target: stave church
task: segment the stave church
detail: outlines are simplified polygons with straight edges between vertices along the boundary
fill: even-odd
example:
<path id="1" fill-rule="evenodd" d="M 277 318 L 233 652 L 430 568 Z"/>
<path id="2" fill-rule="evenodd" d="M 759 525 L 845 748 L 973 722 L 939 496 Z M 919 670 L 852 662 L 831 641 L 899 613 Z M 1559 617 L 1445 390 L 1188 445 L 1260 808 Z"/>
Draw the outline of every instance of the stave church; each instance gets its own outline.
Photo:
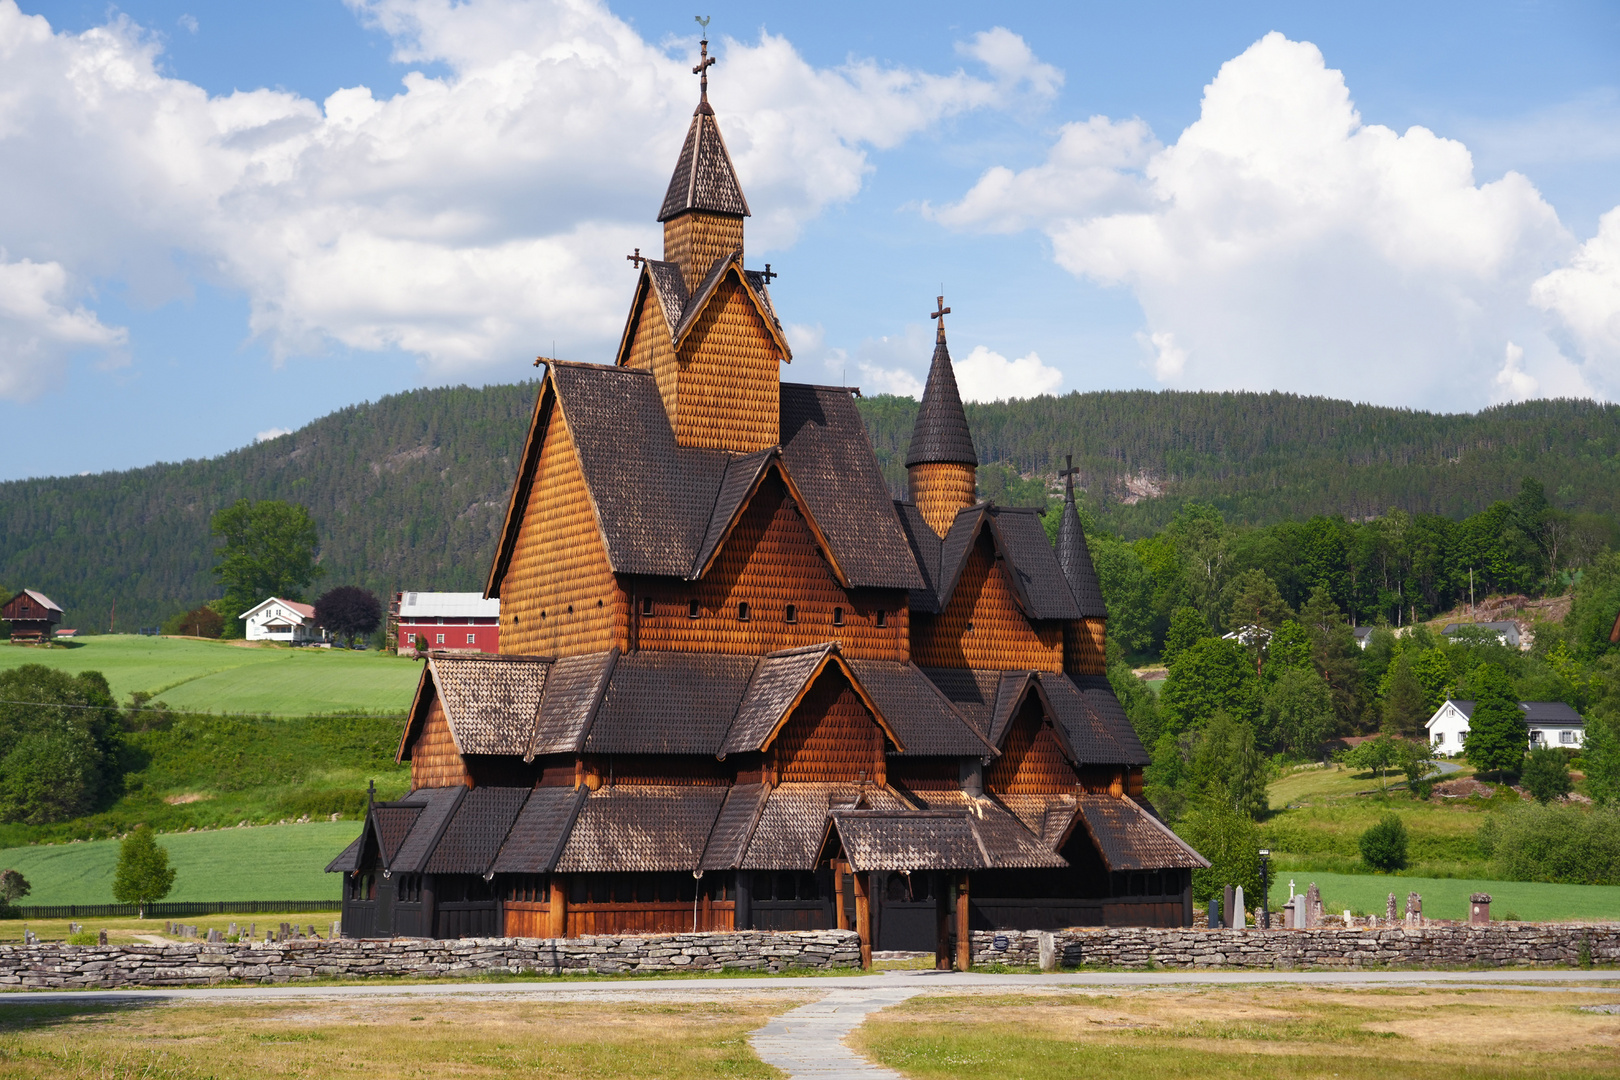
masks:
<path id="1" fill-rule="evenodd" d="M 429 653 L 397 747 L 412 788 L 402 799 L 370 802 L 361 834 L 327 869 L 344 875 L 344 935 L 566 937 L 701 930 L 850 928 L 865 950 L 923 950 L 965 967 L 970 930 L 1191 924 L 1190 872 L 1209 864 L 1162 823 L 1141 795 L 1146 755 L 1104 675 L 1106 614 L 1068 476 L 1055 549 L 1037 511 L 977 499 L 977 455 L 956 384 L 940 301 L 933 358 L 907 456 L 908 495 L 892 498 L 849 389 L 781 381 L 791 353 L 764 274 L 746 267 L 745 224 L 751 213 L 708 99 L 705 41 L 700 97 L 661 207 L 663 260 L 631 256 L 639 276 L 612 363 L 547 363 L 484 594 L 500 602 L 500 655 Z"/>

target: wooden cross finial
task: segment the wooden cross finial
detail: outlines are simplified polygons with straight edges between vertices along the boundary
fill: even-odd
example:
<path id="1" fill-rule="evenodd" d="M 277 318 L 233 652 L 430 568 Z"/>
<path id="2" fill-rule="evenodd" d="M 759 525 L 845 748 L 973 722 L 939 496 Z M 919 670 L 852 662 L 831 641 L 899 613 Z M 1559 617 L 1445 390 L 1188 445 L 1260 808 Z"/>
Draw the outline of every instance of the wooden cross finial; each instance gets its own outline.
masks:
<path id="1" fill-rule="evenodd" d="M 771 264 L 766 263 L 765 268 L 761 276 L 764 282 L 768 285 L 776 277 L 781 276 L 771 270 Z"/>
<path id="2" fill-rule="evenodd" d="M 631 261 L 635 267 L 639 270 L 642 264 L 650 261 L 646 257 L 640 256 L 639 247 L 634 248 L 634 254 L 630 256 L 626 256 L 627 261 Z"/>
<path id="3" fill-rule="evenodd" d="M 943 305 L 943 295 L 937 297 L 938 310 L 931 314 L 930 318 L 942 320 L 944 315 L 951 313 L 952 309 Z"/>
<path id="4" fill-rule="evenodd" d="M 708 55 L 707 50 L 708 42 L 706 32 L 709 17 L 703 17 L 693 16 L 704 29 L 704 38 L 700 41 L 701 51 L 700 63 L 693 68 L 693 73 L 700 76 L 701 101 L 707 102 L 707 69 L 715 63 L 716 59 Z"/>
<path id="5" fill-rule="evenodd" d="M 1065 495 L 1066 501 L 1073 501 L 1074 493 L 1074 478 L 1080 471 L 1072 465 L 1072 454 L 1068 454 L 1065 459 L 1067 467 L 1059 472 L 1059 476 L 1065 479 Z"/>

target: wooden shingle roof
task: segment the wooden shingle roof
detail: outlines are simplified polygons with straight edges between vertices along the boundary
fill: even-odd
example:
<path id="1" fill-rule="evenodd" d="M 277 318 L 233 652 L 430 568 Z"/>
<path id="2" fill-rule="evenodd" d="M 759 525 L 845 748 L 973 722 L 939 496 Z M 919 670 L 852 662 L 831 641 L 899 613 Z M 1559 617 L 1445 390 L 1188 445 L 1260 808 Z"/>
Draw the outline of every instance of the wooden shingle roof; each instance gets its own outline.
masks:
<path id="1" fill-rule="evenodd" d="M 760 661 L 754 656 L 696 653 L 636 652 L 619 657 L 607 683 L 603 699 L 582 748 L 588 753 L 717 754 Z"/>
<path id="2" fill-rule="evenodd" d="M 906 809 L 905 803 L 893 792 L 880 788 L 857 789 L 854 785 L 833 783 L 782 783 L 769 792 L 740 867 L 744 869 L 815 869 L 821 848 L 829 809 L 853 804 L 859 795 L 869 807 L 887 810 Z"/>
<path id="3" fill-rule="evenodd" d="M 581 807 L 556 868 L 559 872 L 668 871 L 690 871 L 699 867 L 709 835 L 729 789 L 719 786 L 640 786 L 618 785 L 590 793 Z"/>
<path id="4" fill-rule="evenodd" d="M 574 820 L 588 793 L 584 787 L 540 787 L 533 790 L 512 825 L 493 865 L 496 873 L 549 873 L 554 869 L 573 826 Z"/>
<path id="5" fill-rule="evenodd" d="M 1172 832 L 1168 827 L 1130 798 L 1101 795 L 1080 795 L 1077 800 L 1077 824 L 1083 826 L 1110 870 L 1144 870 L 1166 868 L 1205 868 L 1211 863 Z"/>
<path id="6" fill-rule="evenodd" d="M 898 735 L 905 749 L 895 752 L 903 756 L 994 756 L 995 750 L 959 712 L 941 690 L 912 662 L 847 659 L 847 663 L 861 687 L 877 706 L 887 725 Z"/>
<path id="7" fill-rule="evenodd" d="M 456 746 L 461 754 L 523 755 L 528 749 L 533 735 L 533 720 L 538 710 L 551 664 L 547 659 L 478 654 L 462 656 L 431 655 L 427 663 Z"/>
<path id="8" fill-rule="evenodd" d="M 461 800 L 426 863 L 425 871 L 429 873 L 461 873 L 482 875 L 491 868 L 516 818 L 530 796 L 528 787 L 479 787 L 469 790 Z"/>
<path id="9" fill-rule="evenodd" d="M 955 378 L 942 320 L 936 336 L 936 344 L 906 457 L 906 467 L 922 464 L 951 463 L 977 466 L 978 460 Z"/>
<path id="10" fill-rule="evenodd" d="M 745 217 L 750 216 L 750 211 L 712 109 L 705 101 L 699 105 L 690 125 L 657 220 L 663 222 L 691 210 L 707 211 Z"/>
<path id="11" fill-rule="evenodd" d="M 699 869 L 735 869 L 741 864 L 761 815 L 770 787 L 766 783 L 734 785 L 728 790 L 725 801 L 711 831 Z"/>
<path id="12" fill-rule="evenodd" d="M 1082 618 L 1107 618 L 1107 613 L 1100 584 L 1078 514 L 1073 487 L 1073 474 L 1066 476 L 1065 498 L 1060 517 L 1056 549 L 1057 560 Z"/>

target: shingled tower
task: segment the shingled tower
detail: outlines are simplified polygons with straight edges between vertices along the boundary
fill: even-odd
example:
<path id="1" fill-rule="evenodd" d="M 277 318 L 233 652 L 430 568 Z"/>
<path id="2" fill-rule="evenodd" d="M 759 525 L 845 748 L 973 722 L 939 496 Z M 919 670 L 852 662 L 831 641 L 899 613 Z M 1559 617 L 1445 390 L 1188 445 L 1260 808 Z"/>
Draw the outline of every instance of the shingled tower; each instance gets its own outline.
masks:
<path id="1" fill-rule="evenodd" d="M 653 371 L 679 444 L 746 454 L 779 444 L 779 364 L 792 359 L 785 336 L 770 304 L 764 275 L 744 269 L 744 219 L 751 214 L 707 95 L 707 69 L 715 63 L 704 40 L 700 63 L 692 70 L 701 77 L 700 97 L 658 217 L 664 228 L 664 260 L 631 257 L 643 275 L 619 351 L 618 365 Z"/>
<path id="2" fill-rule="evenodd" d="M 1079 609 L 1081 620 L 1065 626 L 1064 667 L 1071 674 L 1099 674 L 1105 671 L 1105 640 L 1106 610 L 1100 586 L 1078 513 L 1074 488 L 1075 469 L 1072 455 L 1066 457 L 1064 502 L 1060 518 L 1056 552 L 1059 564 Z"/>
<path id="3" fill-rule="evenodd" d="M 939 297 L 939 309 L 931 316 L 938 319 L 934 355 L 907 454 L 908 484 L 910 496 L 930 528 L 942 538 L 949 530 L 959 510 L 975 505 L 977 456 L 955 379 L 946 337 L 944 315 L 950 311 Z"/>

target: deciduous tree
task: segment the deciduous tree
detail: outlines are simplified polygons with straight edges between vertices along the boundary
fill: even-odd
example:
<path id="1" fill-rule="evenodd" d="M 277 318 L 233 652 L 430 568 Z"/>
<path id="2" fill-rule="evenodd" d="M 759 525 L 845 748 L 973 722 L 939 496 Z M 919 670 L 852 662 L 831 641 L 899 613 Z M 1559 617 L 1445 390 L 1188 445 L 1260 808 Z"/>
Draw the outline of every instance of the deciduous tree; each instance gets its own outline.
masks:
<path id="1" fill-rule="evenodd" d="M 153 831 L 143 823 L 130 832 L 121 843 L 113 884 L 114 899 L 119 903 L 140 905 L 140 917 L 144 918 L 145 907 L 162 899 L 171 891 L 177 871 L 169 865 L 169 852 L 157 843 Z"/>
<path id="2" fill-rule="evenodd" d="M 356 637 L 371 634 L 382 622 L 382 607 L 376 595 L 358 586 L 346 585 L 336 587 L 322 594 L 315 602 L 316 622 L 334 635 L 345 640 L 351 646 Z"/>
<path id="3" fill-rule="evenodd" d="M 217 512 L 212 519 L 212 534 L 224 541 L 218 551 L 220 560 L 213 573 L 223 583 L 231 616 L 226 621 L 226 636 L 235 636 L 242 631 L 236 616 L 273 595 L 292 600 L 300 599 L 303 589 L 325 573 L 317 563 L 318 539 L 315 525 L 304 505 L 269 499 L 254 503 L 241 498 L 232 505 Z"/>
<path id="4" fill-rule="evenodd" d="M 1527 730 L 1524 714 L 1513 695 L 1510 681 L 1502 669 L 1490 664 L 1481 664 L 1470 673 L 1469 681 L 1474 703 L 1465 744 L 1465 756 L 1479 771 L 1503 774 L 1516 771 L 1521 767 L 1526 752 Z"/>

